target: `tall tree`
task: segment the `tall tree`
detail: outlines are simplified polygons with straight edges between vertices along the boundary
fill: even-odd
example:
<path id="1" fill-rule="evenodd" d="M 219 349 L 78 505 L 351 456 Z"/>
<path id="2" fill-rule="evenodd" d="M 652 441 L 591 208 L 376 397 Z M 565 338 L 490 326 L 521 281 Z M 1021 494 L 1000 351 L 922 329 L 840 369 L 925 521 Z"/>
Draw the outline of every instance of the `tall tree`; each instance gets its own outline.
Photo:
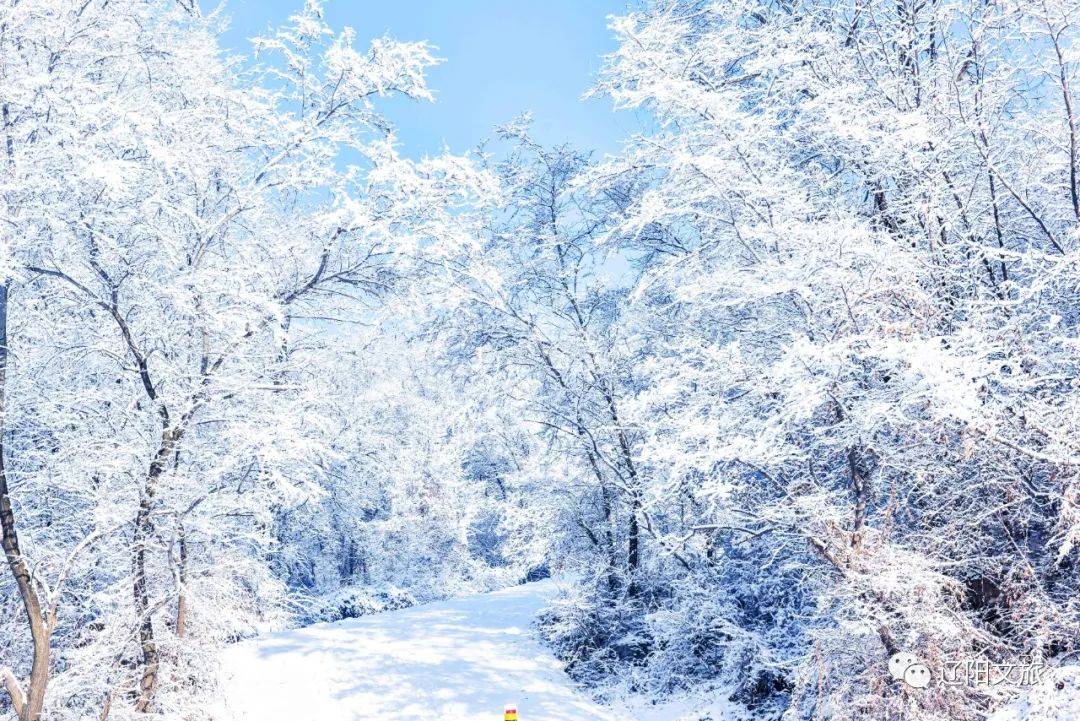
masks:
<path id="1" fill-rule="evenodd" d="M 203 18 L 196 7 L 164 2 L 57 2 L 10 3 L 2 9 L 4 97 L 8 174 L 4 184 L 8 279 L 7 330 L 18 366 L 4 365 L 7 376 L 6 472 L 0 485 L 5 548 L 33 638 L 34 659 L 27 690 L 8 672 L 9 693 L 22 721 L 40 717 L 50 668 L 50 644 L 61 615 L 82 616 L 87 625 L 64 634 L 65 652 L 97 660 L 69 666 L 65 688 L 82 706 L 123 704 L 135 712 L 178 710 L 213 679 L 189 680 L 215 644 L 267 611 L 264 597 L 278 586 L 263 566 L 273 510 L 316 495 L 330 449 L 318 418 L 328 409 L 288 339 L 350 305 L 357 312 L 394 283 L 393 252 L 440 228 L 467 189 L 468 165 L 440 158 L 414 165 L 396 156 L 387 124 L 374 112 L 373 99 L 392 94 L 430 100 L 422 74 L 434 61 L 426 44 L 377 39 L 364 53 L 352 47 L 353 31 L 335 34 L 324 24 L 319 3 L 310 2 L 280 32 L 256 43 L 267 62 L 261 72 L 247 72 L 219 54 L 216 20 Z M 70 548 L 85 548 L 91 536 L 97 545 L 78 572 L 93 590 L 110 589 L 107 603 L 89 597 L 60 613 L 61 589 L 45 586 L 41 574 L 53 564 L 63 579 Z M 21 544 L 15 528 L 58 513 L 45 498 L 69 507 L 70 521 L 36 535 L 34 549 Z M 57 356 L 78 356 L 78 363 L 57 363 Z M 364 167 L 338 165 L 344 155 Z"/>

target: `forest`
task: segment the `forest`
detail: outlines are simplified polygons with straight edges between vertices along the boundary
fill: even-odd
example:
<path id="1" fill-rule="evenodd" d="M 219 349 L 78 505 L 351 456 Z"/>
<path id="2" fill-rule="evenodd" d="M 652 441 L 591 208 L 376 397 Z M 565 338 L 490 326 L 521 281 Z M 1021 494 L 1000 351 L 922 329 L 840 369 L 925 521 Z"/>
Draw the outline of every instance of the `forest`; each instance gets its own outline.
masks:
<path id="1" fill-rule="evenodd" d="M 604 704 L 629 696 L 661 701 L 688 695 L 722 700 L 729 714 L 685 719 L 777 721 L 1056 721 L 1080 717 L 1080 2 L 1067 0 L 638 0 L 607 21 L 617 40 L 589 94 L 644 119 L 613 153 L 535 140 L 529 113 L 505 121 L 473 152 L 408 156 L 379 105 L 394 97 L 433 102 L 425 73 L 442 59 L 430 43 L 329 26 L 320 0 L 298 1 L 290 19 L 238 56 L 221 45 L 228 12 L 194 0 L 0 0 L 0 521 L 6 565 L 0 575 L 0 719 L 18 721 L 220 720 L 222 650 L 268 633 L 467 596 L 548 578 L 571 579 L 532 627 L 580 691 Z M 1040 672 L 950 684 L 941 670 L 965 659 Z M 907 652 L 936 678 L 921 688 L 889 664 Z"/>

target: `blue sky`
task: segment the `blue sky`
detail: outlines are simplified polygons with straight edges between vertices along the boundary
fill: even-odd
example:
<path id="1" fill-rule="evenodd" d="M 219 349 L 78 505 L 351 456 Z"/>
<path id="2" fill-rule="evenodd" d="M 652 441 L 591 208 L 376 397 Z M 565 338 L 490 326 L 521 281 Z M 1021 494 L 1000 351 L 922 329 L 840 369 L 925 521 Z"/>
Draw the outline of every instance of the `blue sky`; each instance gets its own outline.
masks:
<path id="1" fill-rule="evenodd" d="M 490 135 L 492 127 L 509 121 L 527 109 L 534 113 L 534 136 L 544 143 L 568 142 L 603 153 L 615 151 L 634 126 L 634 115 L 614 112 L 608 99 L 580 100 L 601 67 L 601 56 L 616 48 L 605 17 L 625 11 L 625 0 L 331 0 L 326 7 L 328 22 L 336 29 L 349 25 L 357 30 L 358 46 L 383 33 L 404 40 L 426 39 L 438 47 L 437 55 L 446 61 L 430 71 L 429 82 L 437 97 L 434 104 L 399 101 L 383 102 L 382 111 L 397 125 L 403 151 L 412 157 L 440 152 L 444 143 L 454 152 L 465 152 Z M 233 23 L 224 40 L 231 48 L 248 52 L 247 38 L 284 21 L 304 0 L 226 0 L 226 11 Z"/>

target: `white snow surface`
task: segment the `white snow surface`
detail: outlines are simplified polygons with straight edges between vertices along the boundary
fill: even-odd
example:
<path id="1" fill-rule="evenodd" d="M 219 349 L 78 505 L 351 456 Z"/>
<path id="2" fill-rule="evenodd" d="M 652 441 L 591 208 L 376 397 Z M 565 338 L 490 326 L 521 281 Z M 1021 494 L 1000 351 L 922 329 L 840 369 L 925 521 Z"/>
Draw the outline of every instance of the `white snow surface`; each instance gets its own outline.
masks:
<path id="1" fill-rule="evenodd" d="M 1080 717 L 1080 665 L 1069 665 L 1054 669 L 1045 677 L 1042 683 L 1034 687 L 1010 704 L 991 715 L 988 721 L 1077 721 Z"/>
<path id="2" fill-rule="evenodd" d="M 224 653 L 225 691 L 218 717 L 240 721 L 381 721 L 428 719 L 443 721 L 501 721 L 505 704 L 516 704 L 520 721 L 616 721 L 614 713 L 580 693 L 563 671 L 561 663 L 539 645 L 530 627 L 534 618 L 558 591 L 557 583 L 549 580 L 489 593 L 274 634 L 233 645 Z"/>

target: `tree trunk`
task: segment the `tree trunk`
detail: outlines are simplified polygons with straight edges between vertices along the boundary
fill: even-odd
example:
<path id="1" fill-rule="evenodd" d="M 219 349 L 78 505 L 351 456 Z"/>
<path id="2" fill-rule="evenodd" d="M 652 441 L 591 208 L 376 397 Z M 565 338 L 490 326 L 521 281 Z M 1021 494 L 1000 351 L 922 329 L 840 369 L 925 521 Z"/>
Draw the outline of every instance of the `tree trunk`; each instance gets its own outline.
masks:
<path id="1" fill-rule="evenodd" d="M 641 536 L 638 516 L 641 509 L 639 478 L 633 458 L 630 442 L 622 424 L 613 392 L 605 387 L 604 395 L 617 435 L 623 464 L 630 482 L 631 507 L 629 520 L 627 545 L 628 595 L 633 598 L 639 595 L 637 580 L 640 564 L 640 554 Z"/>
<path id="2" fill-rule="evenodd" d="M 861 547 L 870 492 L 868 475 L 865 470 L 858 448 L 853 446 L 848 449 L 847 459 L 854 498 L 853 523 L 853 529 L 851 539 L 851 545 L 857 552 Z"/>
<path id="3" fill-rule="evenodd" d="M 175 630 L 177 638 L 183 638 L 186 634 L 188 604 L 187 593 L 187 580 L 188 552 L 186 540 L 186 533 L 182 525 L 178 542 L 179 550 L 178 587 L 177 591 L 178 595 Z"/>
<path id="4" fill-rule="evenodd" d="M 640 529 L 638 520 L 639 502 L 636 495 L 632 500 L 628 531 L 627 552 L 627 563 L 629 579 L 628 594 L 632 597 L 636 597 L 639 592 L 637 579 L 640 563 Z"/>
<path id="5" fill-rule="evenodd" d="M 134 708 L 136 712 L 147 712 L 152 704 L 157 685 L 161 657 L 155 640 L 146 571 L 147 544 L 153 533 L 152 510 L 157 483 L 175 449 L 181 435 L 181 431 L 164 424 L 159 447 L 148 469 L 135 521 L 133 552 L 133 592 L 138 624 L 143 665 L 139 688 L 139 695 Z"/>
<path id="6" fill-rule="evenodd" d="M 20 595 L 29 626 L 33 647 L 33 655 L 30 679 L 25 692 L 11 671 L 5 672 L 5 685 L 20 721 L 38 721 L 41 715 L 49 676 L 51 623 L 21 552 L 6 473 L 4 439 L 6 428 L 5 405 L 8 352 L 7 324 L 8 312 L 8 285 L 0 283 L 0 532 L 0 541 Z"/>
<path id="7" fill-rule="evenodd" d="M 602 509 L 604 521 L 604 529 L 603 533 L 604 551 L 607 557 L 607 578 L 608 592 L 613 595 L 617 593 L 619 586 L 617 573 L 618 565 L 618 552 L 614 532 L 612 494 L 604 483 L 594 458 L 590 458 L 599 479 L 602 503 Z"/>

